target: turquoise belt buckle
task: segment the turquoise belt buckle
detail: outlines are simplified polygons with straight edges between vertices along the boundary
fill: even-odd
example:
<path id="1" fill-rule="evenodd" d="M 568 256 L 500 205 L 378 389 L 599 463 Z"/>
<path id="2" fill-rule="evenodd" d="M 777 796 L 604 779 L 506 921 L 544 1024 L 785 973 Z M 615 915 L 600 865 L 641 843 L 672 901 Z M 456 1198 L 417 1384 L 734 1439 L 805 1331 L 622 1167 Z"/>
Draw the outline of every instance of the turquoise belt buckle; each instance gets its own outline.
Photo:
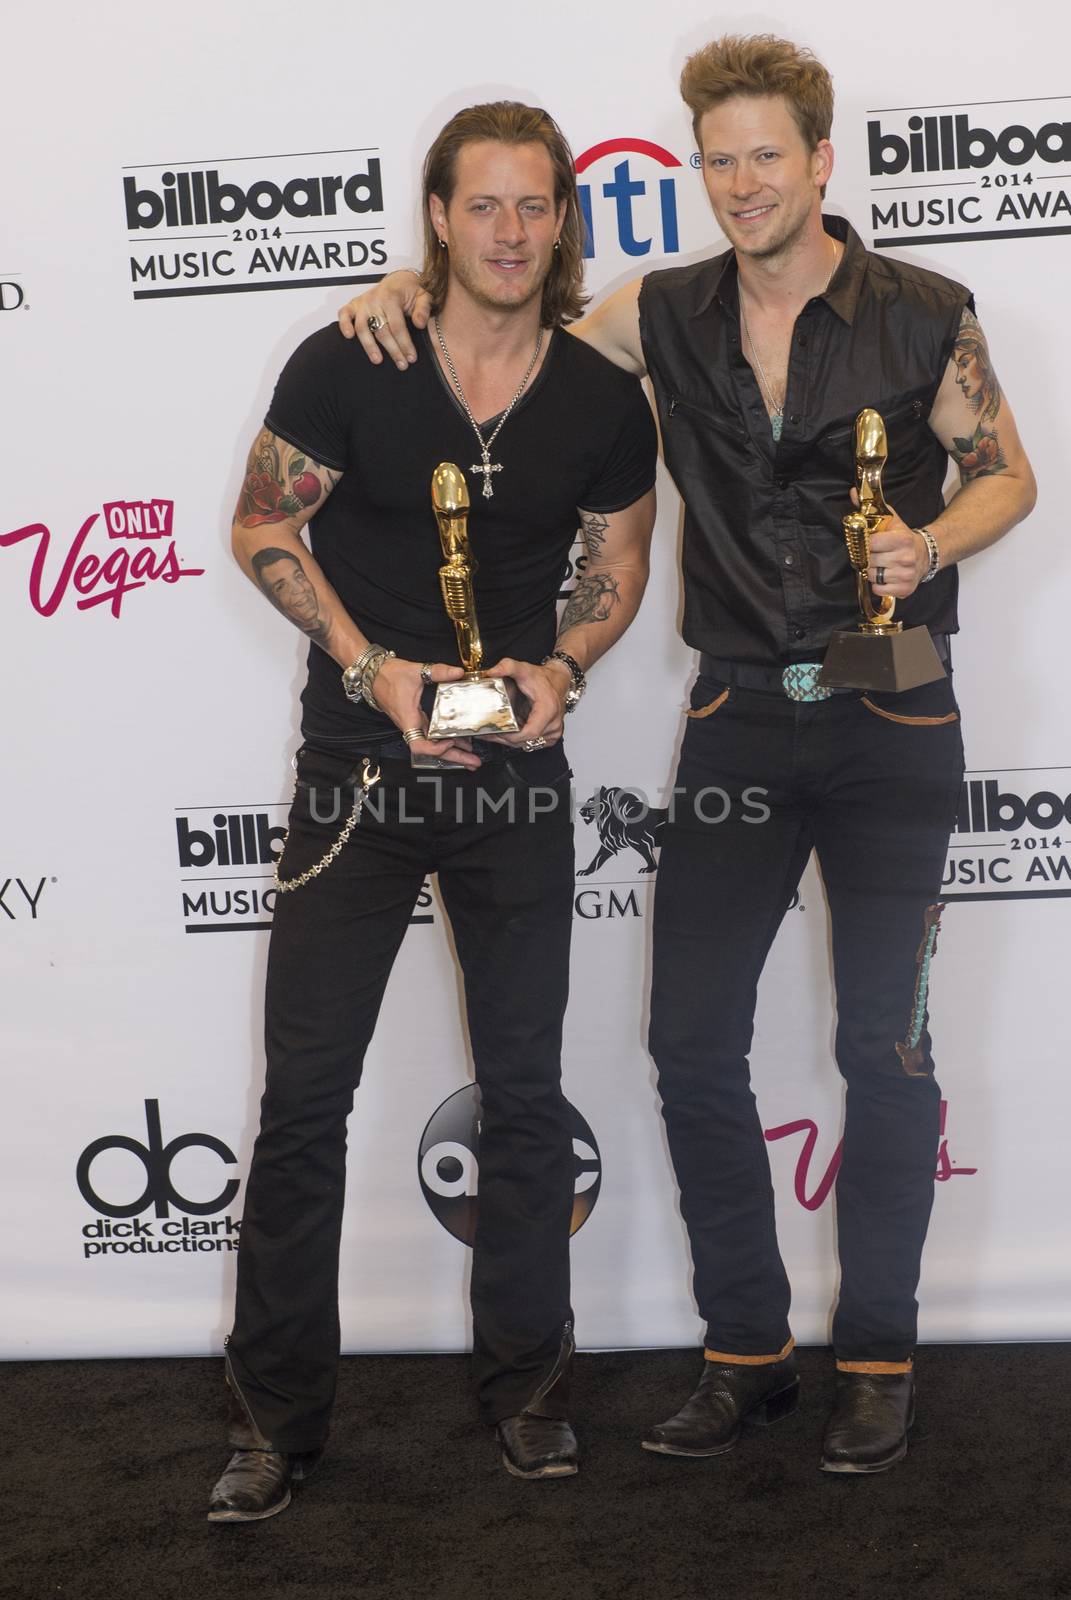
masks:
<path id="1" fill-rule="evenodd" d="M 798 702 L 809 703 L 821 701 L 831 697 L 834 690 L 820 685 L 818 679 L 823 662 L 794 664 L 785 668 L 782 674 L 782 684 L 787 697 Z"/>

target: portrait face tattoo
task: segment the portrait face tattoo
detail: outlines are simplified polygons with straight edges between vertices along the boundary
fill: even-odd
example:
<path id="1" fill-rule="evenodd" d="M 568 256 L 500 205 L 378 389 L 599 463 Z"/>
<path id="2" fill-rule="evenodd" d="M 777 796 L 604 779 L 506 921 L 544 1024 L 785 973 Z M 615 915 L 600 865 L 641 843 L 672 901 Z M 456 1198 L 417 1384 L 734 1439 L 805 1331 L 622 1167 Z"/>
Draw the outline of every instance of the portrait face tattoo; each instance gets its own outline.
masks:
<path id="1" fill-rule="evenodd" d="M 289 554 L 279 555 L 272 561 L 258 566 L 258 578 L 265 592 L 275 605 L 298 626 L 306 629 L 318 619 L 318 603 L 315 591 L 299 562 Z"/>

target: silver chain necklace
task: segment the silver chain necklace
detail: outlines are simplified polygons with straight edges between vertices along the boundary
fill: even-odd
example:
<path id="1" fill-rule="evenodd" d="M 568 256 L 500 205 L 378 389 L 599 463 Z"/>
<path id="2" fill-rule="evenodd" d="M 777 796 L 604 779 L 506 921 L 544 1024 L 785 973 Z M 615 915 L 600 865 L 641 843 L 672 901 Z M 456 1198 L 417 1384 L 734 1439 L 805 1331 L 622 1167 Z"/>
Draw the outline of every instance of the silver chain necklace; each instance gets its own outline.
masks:
<path id="1" fill-rule="evenodd" d="M 741 315 L 745 333 L 758 369 L 758 374 L 771 411 L 771 430 L 774 441 L 779 443 L 783 430 L 784 408 L 784 399 L 778 404 L 762 363 L 748 324 L 743 292 L 740 296 Z M 836 240 L 832 240 L 833 258 L 829 274 L 822 293 L 828 291 L 838 260 Z"/>
<path id="2" fill-rule="evenodd" d="M 516 392 L 501 415 L 497 424 L 489 438 L 485 441 L 467 400 L 437 318 L 434 319 L 435 332 L 450 376 L 464 411 L 476 435 L 481 451 L 482 463 L 470 465 L 469 471 L 483 474 L 483 496 L 490 499 L 493 495 L 491 475 L 502 470 L 501 464 L 491 464 L 490 450 L 506 421 L 523 394 L 538 361 L 542 346 L 544 329 L 540 326 L 534 352 L 528 367 Z"/>

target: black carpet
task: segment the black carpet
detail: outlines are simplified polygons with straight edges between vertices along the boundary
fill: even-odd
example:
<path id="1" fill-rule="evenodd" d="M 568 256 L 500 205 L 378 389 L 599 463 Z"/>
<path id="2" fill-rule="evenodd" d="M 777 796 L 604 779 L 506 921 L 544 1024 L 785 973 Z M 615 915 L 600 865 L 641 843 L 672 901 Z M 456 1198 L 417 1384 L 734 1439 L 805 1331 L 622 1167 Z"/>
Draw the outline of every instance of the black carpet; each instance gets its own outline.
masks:
<path id="1" fill-rule="evenodd" d="M 1071 1595 L 1071 1345 L 926 1347 L 918 1361 L 919 1412 L 907 1461 L 875 1478 L 830 1476 L 817 1471 L 818 1448 L 834 1380 L 828 1351 L 800 1351 L 803 1401 L 797 1414 L 769 1429 L 750 1430 L 733 1453 L 708 1462 L 661 1458 L 637 1448 L 644 1426 L 673 1412 L 695 1384 L 701 1363 L 693 1350 L 581 1356 L 573 1408 L 586 1455 L 578 1478 L 532 1483 L 515 1480 L 501 1468 L 490 1434 L 475 1424 L 461 1357 L 355 1357 L 344 1360 L 329 1457 L 285 1513 L 257 1525 L 208 1525 L 205 1499 L 229 1452 L 222 1441 L 221 1363 L 198 1360 L 17 1363 L 0 1366 L 5 1484 L 0 1594 L 6 1600 L 408 1600 L 701 1600 L 900 1600 L 1060 1600 Z"/>

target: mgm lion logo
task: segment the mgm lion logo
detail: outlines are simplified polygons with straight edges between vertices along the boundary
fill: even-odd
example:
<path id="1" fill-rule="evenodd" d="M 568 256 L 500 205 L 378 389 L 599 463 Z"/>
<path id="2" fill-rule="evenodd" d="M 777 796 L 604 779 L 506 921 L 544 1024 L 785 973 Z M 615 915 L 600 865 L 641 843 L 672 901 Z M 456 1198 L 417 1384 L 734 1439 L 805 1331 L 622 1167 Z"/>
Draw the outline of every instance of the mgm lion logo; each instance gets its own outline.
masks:
<path id="1" fill-rule="evenodd" d="M 619 787 L 600 787 L 578 810 L 585 824 L 596 823 L 599 839 L 599 849 L 590 864 L 578 872 L 578 876 L 586 876 L 595 872 L 626 847 L 634 848 L 643 858 L 642 874 L 655 872 L 657 864 L 653 853 L 660 845 L 667 818 L 667 809 L 651 807 L 637 794 Z"/>

